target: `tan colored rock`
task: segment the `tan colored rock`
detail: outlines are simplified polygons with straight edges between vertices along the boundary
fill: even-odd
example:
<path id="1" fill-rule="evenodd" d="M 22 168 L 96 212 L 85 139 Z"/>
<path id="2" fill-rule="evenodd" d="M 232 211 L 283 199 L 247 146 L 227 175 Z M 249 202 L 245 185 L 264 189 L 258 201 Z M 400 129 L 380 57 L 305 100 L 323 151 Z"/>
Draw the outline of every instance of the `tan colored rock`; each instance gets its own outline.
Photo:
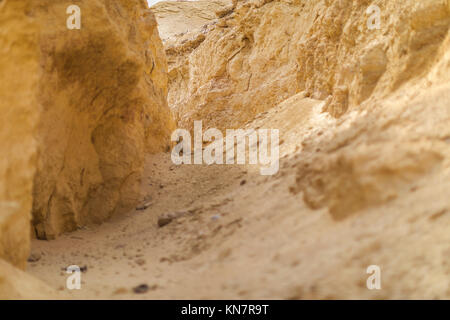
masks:
<path id="1" fill-rule="evenodd" d="M 92 222 L 100 222 L 115 214 L 131 209 L 140 201 L 140 181 L 145 154 L 165 150 L 169 147 L 169 136 L 174 126 L 171 114 L 167 106 L 167 66 L 164 51 L 157 30 L 155 17 L 142 1 L 105 1 L 101 0 L 76 2 L 82 9 L 82 30 L 69 30 L 66 25 L 68 4 L 64 1 L 26 1 L 0 1 L 0 106 L 1 116 L 0 149 L 3 157 L 0 163 L 0 258 L 24 270 L 30 249 L 30 223 L 33 210 L 33 224 L 36 235 L 43 239 L 51 239 L 62 233 Z M 22 274 L 7 263 L 0 261 L 0 298 L 43 298 L 47 292 L 40 283 Z"/>
<path id="2" fill-rule="evenodd" d="M 141 177 L 145 154 L 167 150 L 169 146 L 169 136 L 173 127 L 172 117 L 166 103 L 167 87 L 167 66 L 154 15 L 147 9 L 144 0 L 119 0 L 115 1 L 87 0 L 77 2 L 81 10 L 81 30 L 68 30 L 66 26 L 66 15 L 67 1 L 46 0 L 32 5 L 30 9 L 31 15 L 39 17 L 40 29 L 41 73 L 38 97 L 42 110 L 38 131 L 39 156 L 38 169 L 34 183 L 33 223 L 38 239 L 52 239 L 62 232 L 73 230 L 82 225 L 101 222 L 113 215 L 132 209 L 141 199 Z"/>
<path id="3" fill-rule="evenodd" d="M 0 258 L 24 269 L 29 252 L 30 242 L 30 228 L 32 197 L 31 198 L 33 178 L 35 172 L 36 144 L 34 132 L 38 120 L 39 108 L 35 95 L 37 88 L 39 62 L 38 57 L 37 26 L 28 14 L 29 1 L 2 1 L 0 5 L 0 148 L 1 155 L 0 162 Z"/>
<path id="4" fill-rule="evenodd" d="M 346 0 L 336 1 L 290 1 L 286 0 L 274 1 L 239 1 L 234 11 L 214 25 L 199 33 L 189 33 L 167 42 L 170 80 L 169 103 L 176 113 L 181 126 L 190 128 L 194 119 L 203 119 L 210 126 L 221 128 L 239 127 L 259 113 L 270 109 L 294 94 L 304 91 L 307 95 L 323 101 L 331 95 L 323 109 L 338 117 L 376 96 L 386 96 L 406 83 L 422 76 L 428 71 L 448 31 L 449 25 L 449 9 L 447 0 L 387 2 L 380 3 L 380 30 L 368 27 L 372 15 L 365 12 L 370 5 L 366 2 Z"/>
<path id="5" fill-rule="evenodd" d="M 334 219 L 341 220 L 356 212 L 363 212 L 372 207 L 378 207 L 403 196 L 410 191 L 415 193 L 417 184 L 426 184 L 437 177 L 445 177 L 448 171 L 450 150 L 449 142 L 450 132 L 448 124 L 450 117 L 450 83 L 448 74 L 450 73 L 450 33 L 441 43 L 427 73 L 419 79 L 406 83 L 393 94 L 383 99 L 376 97 L 365 105 L 370 112 L 353 113 L 342 116 L 341 121 L 326 129 L 327 134 L 320 137 L 312 135 L 304 138 L 302 155 L 298 167 L 296 190 L 303 193 L 304 200 L 312 209 L 327 207 Z M 425 201 L 420 206 L 432 206 Z M 443 203 L 448 205 L 448 199 L 441 199 Z"/>
<path id="6" fill-rule="evenodd" d="M 28 300 L 57 299 L 65 297 L 58 293 L 39 280 L 16 268 L 0 259 L 0 300 L 17 300 L 24 299 Z"/>
<path id="7" fill-rule="evenodd" d="M 232 6 L 232 0 L 202 0 L 200 1 L 185 1 L 181 2 L 171 1 L 165 1 L 157 3 L 151 8 L 155 15 L 158 21 L 158 27 L 161 38 L 164 40 L 173 36 L 192 31 L 198 31 L 204 26 L 211 23 L 220 16 L 227 14 L 230 10 Z"/>

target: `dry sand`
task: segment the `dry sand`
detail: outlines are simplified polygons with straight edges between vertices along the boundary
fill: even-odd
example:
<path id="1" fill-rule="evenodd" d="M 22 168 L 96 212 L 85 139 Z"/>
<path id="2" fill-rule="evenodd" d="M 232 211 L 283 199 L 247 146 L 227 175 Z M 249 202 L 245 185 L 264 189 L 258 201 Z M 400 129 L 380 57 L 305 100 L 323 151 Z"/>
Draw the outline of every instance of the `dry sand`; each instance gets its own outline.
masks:
<path id="1" fill-rule="evenodd" d="M 256 167 L 230 166 L 172 165 L 169 153 L 149 157 L 146 170 L 147 177 L 144 184 L 148 196 L 141 202 L 151 206 L 144 210 L 137 210 L 99 226 L 90 227 L 65 235 L 54 241 L 33 241 L 33 253 L 43 253 L 39 261 L 28 264 L 28 272 L 76 299 L 226 299 L 389 298 L 450 298 L 448 275 L 450 268 L 448 262 L 450 234 L 448 230 L 450 215 L 443 195 L 447 193 L 450 180 L 431 173 L 426 179 L 419 180 L 388 203 L 372 207 L 338 220 L 325 208 L 314 210 L 305 204 L 301 193 L 295 192 L 298 163 L 302 156 L 302 140 L 323 138 L 322 130 L 332 128 L 337 121 L 321 111 L 323 102 L 297 96 L 259 117 L 248 127 L 277 127 L 281 122 L 285 125 L 281 133 L 281 169 L 277 175 L 270 177 L 260 176 Z M 82 275 L 82 289 L 70 291 L 64 288 L 68 275 L 61 269 L 73 264 L 88 267 Z M 382 290 L 368 290 L 366 286 L 366 268 L 373 264 L 380 265 L 382 273 Z M 186 213 L 162 228 L 158 227 L 158 216 L 179 211 Z M 134 293 L 133 288 L 145 284 L 144 293 Z M 405 96 L 400 98 L 399 105 L 410 98 Z"/>

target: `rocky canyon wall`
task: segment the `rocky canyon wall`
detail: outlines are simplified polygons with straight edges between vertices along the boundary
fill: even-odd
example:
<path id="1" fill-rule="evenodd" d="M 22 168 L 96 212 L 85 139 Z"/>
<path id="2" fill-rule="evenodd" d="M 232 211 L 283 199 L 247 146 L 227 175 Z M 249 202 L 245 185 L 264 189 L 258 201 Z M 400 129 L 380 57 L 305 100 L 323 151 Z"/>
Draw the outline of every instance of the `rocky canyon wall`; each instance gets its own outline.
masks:
<path id="1" fill-rule="evenodd" d="M 33 233 L 40 239 L 52 239 L 60 234 L 90 223 L 96 223 L 133 208 L 141 199 L 141 176 L 145 154 L 168 150 L 169 136 L 175 126 L 167 102 L 167 63 L 154 16 L 148 9 L 144 0 L 104 0 L 74 1 L 81 10 L 81 29 L 69 29 L 66 21 L 72 13 L 67 12 L 68 2 L 59 0 L 21 1 L 0 1 L 0 108 L 1 112 L 0 147 L 2 158 L 0 162 L 0 258 L 23 269 L 29 253 L 30 237 Z M 2 266 L 1 279 L 7 279 Z"/>
<path id="2" fill-rule="evenodd" d="M 19 267 L 24 269 L 30 246 L 30 225 L 32 201 L 32 186 L 36 165 L 36 141 L 35 129 L 40 111 L 35 94 L 38 87 L 38 73 L 39 69 L 37 32 L 38 27 L 34 20 L 26 15 L 28 5 L 27 1 L 0 1 L 0 111 L 2 115 L 0 119 L 0 148 L 1 152 L 0 165 L 0 257 Z"/>
<path id="3" fill-rule="evenodd" d="M 159 25 L 158 27 L 161 38 L 164 40 L 173 36 L 183 34 L 190 32 L 198 31 L 205 25 L 210 23 L 218 17 L 216 13 L 223 14 L 227 13 L 231 4 L 231 0 L 200 0 L 202 1 L 182 2 L 168 2 L 166 1 L 160 2 L 152 6 L 152 10 L 157 17 Z"/>
<path id="4" fill-rule="evenodd" d="M 249 0 L 235 2 L 227 14 L 212 21 L 199 31 L 171 37 L 165 41 L 169 65 L 169 103 L 176 114 L 179 126 L 192 129 L 192 121 L 202 119 L 205 127 L 236 128 L 252 121 L 257 114 L 264 113 L 277 105 L 277 110 L 291 104 L 306 98 L 316 101 L 328 122 L 322 127 L 308 119 L 302 119 L 310 133 L 296 136 L 301 154 L 298 161 L 297 180 L 291 191 L 302 194 L 306 204 L 313 209 L 327 207 L 334 221 L 342 221 L 356 212 L 364 212 L 402 198 L 409 192 L 415 192 L 419 180 L 426 184 L 435 179 L 444 179 L 448 175 L 450 100 L 450 57 L 450 0 L 407 1 L 305 0 Z M 447 207 L 446 199 L 437 192 L 434 196 L 440 198 L 433 205 Z M 277 128 L 282 136 L 290 133 L 282 122 Z M 424 210 L 429 204 L 425 200 L 416 205 Z"/>
<path id="5" fill-rule="evenodd" d="M 34 181 L 33 204 L 33 226 L 38 238 L 52 239 L 62 232 L 73 230 L 85 224 L 101 222 L 113 215 L 130 210 L 140 201 L 141 177 L 145 154 L 166 150 L 169 146 L 169 136 L 173 128 L 173 122 L 167 104 L 167 66 L 162 44 L 157 31 L 156 21 L 143 0 L 102 0 L 76 1 L 82 13 L 81 30 L 67 30 L 66 23 L 68 16 L 66 12 L 67 1 L 47 0 L 32 4 L 31 14 L 38 17 L 41 30 L 39 38 L 40 58 L 40 85 L 37 96 L 42 110 L 37 135 L 39 150 L 37 173 Z"/>
<path id="6" fill-rule="evenodd" d="M 361 110 L 370 105 L 372 99 L 385 97 L 407 83 L 411 83 L 425 75 L 433 65 L 449 29 L 450 3 L 446 0 L 408 1 L 304 0 L 248 0 L 234 2 L 234 8 L 222 17 L 208 24 L 199 32 L 191 32 L 169 38 L 166 42 L 170 77 L 169 103 L 176 113 L 181 126 L 191 127 L 194 119 L 203 119 L 210 126 L 221 128 L 238 127 L 249 120 L 299 92 L 303 92 L 306 96 L 325 101 L 324 110 L 336 117 L 356 108 Z M 379 29 L 375 16 L 379 12 Z"/>

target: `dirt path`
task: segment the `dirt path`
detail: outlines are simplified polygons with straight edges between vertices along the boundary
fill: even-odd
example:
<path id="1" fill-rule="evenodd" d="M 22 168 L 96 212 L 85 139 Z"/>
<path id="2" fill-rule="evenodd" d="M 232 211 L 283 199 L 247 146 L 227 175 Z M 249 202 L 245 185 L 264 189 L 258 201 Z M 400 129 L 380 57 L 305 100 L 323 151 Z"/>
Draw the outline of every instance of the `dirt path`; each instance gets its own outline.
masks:
<path id="1" fill-rule="evenodd" d="M 168 154 L 161 154 L 149 157 L 145 185 L 147 196 L 143 201 L 152 203 L 147 209 L 134 211 L 125 216 L 63 236 L 53 241 L 33 241 L 33 252 L 42 254 L 40 260 L 29 264 L 28 271 L 60 291 L 67 292 L 72 298 L 105 299 L 173 299 L 272 298 L 409 298 L 430 297 L 434 294 L 448 295 L 448 284 L 443 284 L 438 275 L 445 273 L 435 252 L 413 251 L 418 246 L 435 247 L 450 240 L 444 224 L 430 226 L 435 222 L 435 212 L 428 208 L 430 214 L 424 214 L 420 203 L 437 203 L 449 185 L 436 183 L 430 177 L 427 185 L 418 185 L 420 192 L 408 193 L 387 205 L 370 209 L 337 222 L 326 208 L 314 211 L 304 203 L 302 195 L 291 192 L 296 180 L 297 166 L 302 144 L 300 137 L 316 135 L 325 127 L 330 127 L 332 120 L 320 112 L 320 102 L 296 96 L 253 121 L 248 127 L 282 127 L 280 173 L 269 177 L 260 176 L 256 167 L 232 166 L 173 165 Z M 383 291 L 369 291 L 366 286 L 366 267 L 372 264 L 382 265 L 384 271 Z M 65 287 L 67 275 L 62 269 L 73 264 L 88 267 L 82 275 L 82 290 L 68 291 Z M 158 227 L 158 217 L 164 213 L 183 211 L 182 216 L 163 227 Z M 148 285 L 144 293 L 133 293 L 133 287 Z M 421 265 L 422 271 L 410 270 L 410 265 Z M 415 216 L 431 222 L 412 221 Z"/>
<path id="2" fill-rule="evenodd" d="M 142 203 L 152 203 L 147 209 L 134 211 L 123 217 L 114 219 L 102 225 L 89 227 L 61 237 L 54 241 L 33 241 L 33 252 L 42 253 L 40 261 L 29 264 L 29 272 L 42 279 L 54 287 L 65 291 L 66 273 L 62 270 L 69 265 L 87 266 L 87 271 L 82 276 L 82 290 L 68 292 L 75 298 L 200 298 L 272 297 L 275 292 L 279 298 L 291 295 L 284 287 L 289 284 L 268 290 L 274 270 L 270 262 L 277 257 L 279 248 L 288 240 L 288 233 L 277 231 L 292 224 L 292 220 L 298 220 L 294 213 L 304 207 L 300 197 L 292 195 L 288 190 L 296 175 L 277 175 L 273 177 L 262 177 L 256 166 L 204 165 L 173 165 L 168 153 L 148 157 L 147 176 L 144 186 L 147 196 Z M 180 211 L 184 215 L 163 227 L 158 227 L 158 216 Z M 132 288 L 145 283 L 150 287 L 147 293 L 138 295 L 133 292 Z M 264 115 L 251 126 L 262 125 L 268 115 Z M 286 145 L 281 150 L 296 149 Z M 288 264 L 296 265 L 295 257 Z"/>

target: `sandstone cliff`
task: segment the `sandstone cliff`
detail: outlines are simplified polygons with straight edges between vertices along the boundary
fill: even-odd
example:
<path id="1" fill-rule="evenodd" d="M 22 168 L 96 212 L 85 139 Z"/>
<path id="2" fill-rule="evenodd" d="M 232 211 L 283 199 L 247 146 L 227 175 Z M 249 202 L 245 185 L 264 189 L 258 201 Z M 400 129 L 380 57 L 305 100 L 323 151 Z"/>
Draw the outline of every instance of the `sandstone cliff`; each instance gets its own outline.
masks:
<path id="1" fill-rule="evenodd" d="M 139 0 L 99 1 L 78 1 L 82 14 L 81 30 L 68 30 L 66 26 L 66 1 L 47 0 L 32 5 L 31 14 L 38 17 L 41 29 L 39 38 L 41 75 L 38 99 L 42 109 L 38 131 L 39 158 L 38 169 L 34 183 L 33 224 L 38 238 L 50 239 L 65 231 L 71 231 L 82 225 L 104 221 L 112 215 L 130 210 L 140 201 L 141 176 L 145 154 L 166 150 L 169 145 L 168 139 L 173 127 L 171 115 L 166 103 L 167 87 L 167 66 L 154 15 L 146 8 L 145 2 Z"/>
<path id="2" fill-rule="evenodd" d="M 239 127 L 253 119 L 255 115 L 269 110 L 276 106 L 282 109 L 310 97 L 319 103 L 323 112 L 341 120 L 313 130 L 320 135 L 293 136 L 302 141 L 302 155 L 298 164 L 297 184 L 292 191 L 303 194 L 305 202 L 312 208 L 328 207 L 333 218 L 341 220 L 356 212 L 380 205 L 398 197 L 405 188 L 426 175 L 444 173 L 446 166 L 449 109 L 449 50 L 450 2 L 446 0 L 383 2 L 342 0 L 338 1 L 250 1 L 239 1 L 230 14 L 217 20 L 202 30 L 172 37 L 166 42 L 170 77 L 169 101 L 177 115 L 180 126 L 191 128 L 193 120 L 203 119 L 207 126 L 222 128 Z M 290 130 L 288 123 L 278 123 L 285 137 Z M 379 13 L 378 21 L 373 18 Z"/>
<path id="3" fill-rule="evenodd" d="M 169 135 L 173 128 L 173 121 L 167 105 L 167 66 L 155 19 L 143 1 L 78 1 L 82 15 L 81 30 L 68 30 L 66 22 L 68 17 L 66 1 L 4 1 L 0 3 L 1 17 L 1 55 L 0 60 L 2 127 L 0 143 L 3 158 L 0 167 L 0 256 L 23 269 L 29 251 L 30 221 L 33 211 L 33 229 L 37 237 L 44 239 L 54 238 L 62 232 L 73 230 L 82 225 L 103 221 L 112 215 L 131 209 L 141 200 L 141 177 L 145 154 L 166 150 L 169 145 Z"/>
<path id="4" fill-rule="evenodd" d="M 26 15 L 29 3 L 25 1 L 2 1 L 0 5 L 0 109 L 1 115 L 0 120 L 0 148 L 1 152 L 0 169 L 0 257 L 19 267 L 24 268 L 30 245 L 30 226 L 32 199 L 32 186 L 36 165 L 36 152 L 35 129 L 40 111 L 39 105 L 36 98 L 39 65 L 38 56 L 38 45 L 36 36 L 38 28 L 34 20 Z"/>
<path id="5" fill-rule="evenodd" d="M 204 119 L 211 127 L 238 127 L 259 113 L 266 111 L 294 94 L 302 92 L 307 96 L 327 101 L 323 109 L 338 118 L 349 110 L 366 108 L 375 97 L 384 97 L 408 82 L 421 77 L 429 71 L 441 47 L 449 28 L 449 3 L 445 0 L 415 1 L 383 1 L 379 2 L 343 0 L 337 1 L 321 1 L 284 0 L 274 1 L 249 0 L 239 2 L 232 12 L 199 32 L 193 32 L 173 37 L 167 41 L 170 80 L 169 103 L 177 114 L 181 125 L 189 127 L 194 119 Z M 370 11 L 371 4 L 377 4 L 380 11 L 380 29 L 369 27 L 374 11 Z"/>
<path id="6" fill-rule="evenodd" d="M 61 233 L 91 223 L 101 222 L 113 215 L 133 208 L 141 200 L 141 177 L 145 154 L 167 150 L 169 146 L 169 137 L 174 125 L 167 103 L 167 64 L 154 16 L 140 0 L 96 1 L 76 1 L 81 10 L 81 29 L 69 30 L 66 22 L 69 17 L 67 2 L 50 0 L 34 1 L 0 1 L 0 109 L 3 115 L 1 119 L 0 146 L 2 157 L 0 167 L 0 258 L 24 269 L 29 252 L 31 231 L 40 239 L 53 239 Z M 44 297 L 46 290 L 36 281 L 24 278 L 8 264 L 0 260 L 0 294 L 3 298 Z M 43 289 L 41 296 L 35 291 Z"/>
<path id="7" fill-rule="evenodd" d="M 151 8 L 157 18 L 159 25 L 158 29 L 161 37 L 164 40 L 173 36 L 183 34 L 189 32 L 198 31 L 204 26 L 211 23 L 218 18 L 217 14 L 226 14 L 229 10 L 231 6 L 231 0 L 202 0 L 204 1 L 180 2 L 160 2 L 156 4 Z"/>

